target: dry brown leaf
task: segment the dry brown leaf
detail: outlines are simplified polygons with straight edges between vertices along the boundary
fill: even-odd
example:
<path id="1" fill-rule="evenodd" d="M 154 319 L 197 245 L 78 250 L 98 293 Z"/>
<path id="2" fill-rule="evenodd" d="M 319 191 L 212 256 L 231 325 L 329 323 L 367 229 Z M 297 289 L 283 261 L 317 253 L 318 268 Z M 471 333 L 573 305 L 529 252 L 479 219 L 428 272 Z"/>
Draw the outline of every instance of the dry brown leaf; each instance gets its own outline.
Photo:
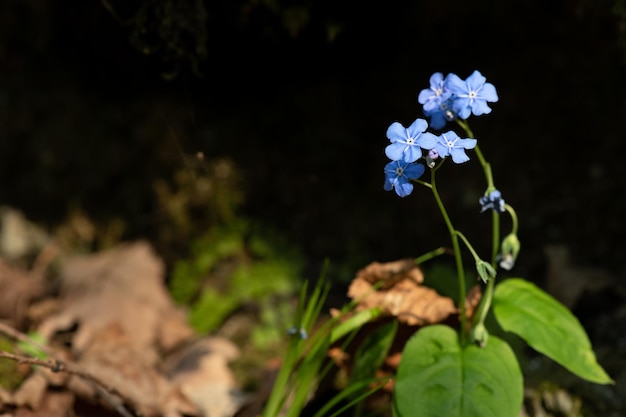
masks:
<path id="1" fill-rule="evenodd" d="M 10 265 L 4 260 L 0 258 L 0 318 L 6 318 L 12 321 L 15 327 L 21 328 L 27 315 L 29 305 L 36 299 L 43 296 L 45 290 L 43 273 L 37 272 L 32 272 L 14 267 Z"/>
<path id="2" fill-rule="evenodd" d="M 43 375 L 38 372 L 34 372 L 26 379 L 22 383 L 18 389 L 13 393 L 13 404 L 19 407 L 27 405 L 30 409 L 37 410 L 42 399 L 43 398 L 48 385 L 47 381 Z"/>
<path id="3" fill-rule="evenodd" d="M 1 386 L 0 387 L 0 406 L 5 404 L 7 405 L 12 403 L 13 402 L 12 393 L 6 390 Z"/>
<path id="4" fill-rule="evenodd" d="M 424 278 L 422 273 L 415 263 L 413 259 L 406 258 L 399 260 L 385 263 L 373 262 L 366 267 L 357 272 L 356 279 L 361 279 L 371 284 L 375 284 L 380 281 L 382 285 L 381 289 L 387 289 L 393 287 L 396 283 L 405 279 L 410 279 L 417 283 L 422 283 Z"/>
<path id="5" fill-rule="evenodd" d="M 47 391 L 43 397 L 37 409 L 33 410 L 23 407 L 18 409 L 15 414 L 15 417 L 65 417 L 69 415 L 69 410 L 72 410 L 74 402 L 74 396 L 72 393 L 65 391 Z"/>
<path id="6" fill-rule="evenodd" d="M 34 373 L 16 393 L 9 393 L 2 399 L 16 405 L 16 410 L 29 416 L 40 417 L 50 393 L 65 392 L 75 398 L 101 404 L 120 413 L 124 403 L 133 411 L 146 417 L 178 417 L 183 416 L 232 417 L 244 401 L 228 364 L 240 354 L 235 345 L 226 340 L 215 338 L 195 342 L 169 363 L 176 363 L 167 376 L 163 369 L 163 355 L 192 340 L 195 334 L 187 323 L 184 311 L 174 304 L 164 284 L 164 265 L 146 242 L 138 242 L 91 255 L 72 256 L 60 260 L 59 278 L 60 294 L 59 299 L 32 305 L 30 311 L 41 323 L 36 330 L 47 340 L 57 342 L 63 337 L 63 346 L 69 344 L 69 349 L 59 348 L 54 354 L 68 365 L 68 373 L 56 373 L 46 370 Z M 56 390 L 48 390 L 52 384 Z"/>
<path id="7" fill-rule="evenodd" d="M 471 325 L 472 319 L 479 304 L 482 298 L 482 291 L 480 285 L 474 285 L 467 294 L 465 300 L 466 315 L 468 323 Z"/>
<path id="8" fill-rule="evenodd" d="M 150 359 L 134 348 L 131 337 L 119 324 L 111 324 L 105 329 L 101 329 L 95 336 L 91 344 L 87 346 L 77 364 L 107 386 L 112 388 L 116 391 L 124 394 L 125 398 L 132 402 L 133 408 L 146 416 L 157 416 L 161 410 L 161 404 L 170 389 L 170 385 L 162 374 L 156 371 Z M 94 386 L 83 379 L 72 377 L 68 385 L 72 391 L 79 393 L 86 398 L 96 399 L 97 394 L 94 390 Z"/>
<path id="9" fill-rule="evenodd" d="M 360 271 L 349 287 L 348 296 L 358 301 L 357 310 L 379 307 L 386 313 L 397 317 L 399 321 L 412 325 L 424 325 L 438 323 L 444 321 L 449 315 L 458 312 L 451 298 L 442 296 L 432 289 L 419 284 L 424 281 L 422 273 L 412 260 L 406 259 L 388 263 L 379 263 L 375 262 Z M 375 290 L 373 284 L 382 279 L 385 283 L 382 288 Z"/>
<path id="10" fill-rule="evenodd" d="M 121 325 L 126 333 L 132 335 L 130 343 L 145 356 L 151 356 L 156 360 L 155 348 L 159 347 L 167 349 L 194 334 L 186 322 L 184 316 L 171 299 L 164 284 L 164 265 L 146 242 L 137 242 L 132 244 L 123 245 L 111 250 L 95 254 L 70 257 L 62 262 L 60 271 L 62 308 L 60 312 L 44 321 L 37 330 L 48 340 L 58 331 L 69 329 L 78 323 L 78 330 L 72 342 L 72 346 L 75 352 L 81 352 L 101 330 L 113 323 Z M 165 338 L 160 329 L 165 320 L 170 333 Z"/>
<path id="11" fill-rule="evenodd" d="M 232 342 L 220 337 L 208 337 L 196 341 L 171 359 L 168 368 L 168 373 L 174 388 L 184 395 L 188 399 L 200 410 L 203 416 L 210 417 L 232 417 L 243 403 L 244 399 L 238 388 L 235 378 L 228 365 L 240 355 L 239 350 Z"/>
<path id="12" fill-rule="evenodd" d="M 70 342 L 75 364 L 115 391 L 123 395 L 133 408 L 146 416 L 177 415 L 177 409 L 192 415 L 197 411 L 190 408 L 187 399 L 172 400 L 172 385 L 158 369 L 162 353 L 192 337 L 194 333 L 186 321 L 185 313 L 172 302 L 164 283 L 164 265 L 145 241 L 122 245 L 107 251 L 90 255 L 72 256 L 61 260 L 59 273 L 60 285 L 60 298 L 51 315 L 37 329 L 45 339 L 50 340 L 59 332 L 78 326 Z M 73 375 L 68 381 L 67 387 L 82 398 L 93 400 L 99 397 L 96 386 L 92 382 Z"/>

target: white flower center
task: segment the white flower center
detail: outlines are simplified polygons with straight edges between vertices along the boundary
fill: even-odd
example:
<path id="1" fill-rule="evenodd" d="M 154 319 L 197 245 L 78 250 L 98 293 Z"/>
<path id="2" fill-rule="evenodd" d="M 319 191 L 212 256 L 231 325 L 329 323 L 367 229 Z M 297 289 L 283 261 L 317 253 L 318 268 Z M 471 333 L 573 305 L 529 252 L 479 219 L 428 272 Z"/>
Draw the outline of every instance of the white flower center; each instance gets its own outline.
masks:
<path id="1" fill-rule="evenodd" d="M 445 141 L 445 146 L 451 149 L 454 147 L 455 147 L 455 143 L 457 142 L 458 138 L 456 138 L 453 140 L 452 141 L 450 140 L 443 134 L 443 138 Z"/>

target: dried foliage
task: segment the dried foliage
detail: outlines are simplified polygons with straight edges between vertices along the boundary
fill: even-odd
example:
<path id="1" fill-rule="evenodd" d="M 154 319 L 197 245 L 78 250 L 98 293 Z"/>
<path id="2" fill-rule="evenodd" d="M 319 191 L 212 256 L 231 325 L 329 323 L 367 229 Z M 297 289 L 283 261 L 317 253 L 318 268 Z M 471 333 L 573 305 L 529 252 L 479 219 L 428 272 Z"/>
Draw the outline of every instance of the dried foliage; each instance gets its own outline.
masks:
<path id="1" fill-rule="evenodd" d="M 92 403 L 122 415 L 165 416 L 232 416 L 244 402 L 228 364 L 239 355 L 238 348 L 227 340 L 216 337 L 198 338 L 187 323 L 184 311 L 173 303 L 164 284 L 164 265 L 147 243 L 141 241 L 121 245 L 110 250 L 89 255 L 59 256 L 58 293 L 44 293 L 43 274 L 37 279 L 28 271 L 21 271 L 1 264 L 0 274 L 1 294 L 14 294 L 10 312 L 4 309 L 0 312 L 5 319 L 11 312 L 11 323 L 28 323 L 47 343 L 39 348 L 44 359 L 0 351 L 0 360 L 12 359 L 27 365 L 40 365 L 36 367 L 23 366 L 25 378 L 21 385 L 13 391 L 0 391 L 0 416 L 65 416 L 77 401 Z M 2 322 L 0 331 L 23 342 L 30 342 L 23 331 Z"/>
<path id="2" fill-rule="evenodd" d="M 432 289 L 421 285 L 423 281 L 423 275 L 421 271 L 411 258 L 396 261 L 385 263 L 374 262 L 358 272 L 356 277 L 352 282 L 348 291 L 349 297 L 358 301 L 358 309 L 367 309 L 378 306 L 382 308 L 385 313 L 397 317 L 400 321 L 412 326 L 421 326 L 441 322 L 458 311 L 451 298 L 442 296 Z M 380 289 L 374 286 L 380 282 Z"/>

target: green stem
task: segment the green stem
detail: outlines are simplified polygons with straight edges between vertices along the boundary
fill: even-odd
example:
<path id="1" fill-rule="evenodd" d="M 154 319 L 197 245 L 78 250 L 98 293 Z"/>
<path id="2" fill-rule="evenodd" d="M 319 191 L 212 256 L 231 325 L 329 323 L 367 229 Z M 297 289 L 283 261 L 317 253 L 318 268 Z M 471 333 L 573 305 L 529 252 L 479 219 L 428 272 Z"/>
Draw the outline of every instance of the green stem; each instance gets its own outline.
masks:
<path id="1" fill-rule="evenodd" d="M 474 321 L 474 326 L 483 324 L 492 302 L 494 285 L 495 285 L 495 277 L 493 277 L 487 282 L 484 294 L 479 305 L 477 314 Z M 492 245 L 491 264 L 496 269 L 496 261 L 500 244 L 500 223 L 499 214 L 496 210 L 492 210 Z M 491 166 L 486 160 L 479 146 L 477 144 L 474 150 L 483 170 L 487 184 L 487 190 L 495 190 Z M 457 123 L 462 127 L 470 138 L 474 138 L 473 133 L 469 127 L 468 123 L 461 119 L 457 119 Z M 513 220 L 514 230 L 517 230 L 517 217 L 512 209 L 507 209 L 511 215 Z"/>
<path id="2" fill-rule="evenodd" d="M 495 277 L 493 277 L 487 282 L 484 294 L 481 300 L 476 317 L 474 321 L 474 327 L 484 323 L 492 301 L 493 297 L 493 291 L 494 287 Z"/>
<path id="3" fill-rule="evenodd" d="M 516 234 L 517 234 L 518 230 L 518 218 L 515 211 L 511 205 L 505 204 L 505 209 L 509 214 L 511 217 L 512 224 L 511 233 Z"/>
<path id="4" fill-rule="evenodd" d="M 472 255 L 476 261 L 480 261 L 480 258 L 467 238 L 459 231 L 455 231 L 456 235 L 461 238 Z"/>
<path id="5" fill-rule="evenodd" d="M 496 210 L 492 210 L 492 248 L 491 261 L 492 267 L 496 268 L 496 261 L 500 245 L 500 225 L 499 214 Z"/>
<path id="6" fill-rule="evenodd" d="M 458 237 L 443 203 L 437 189 L 435 177 L 436 170 L 431 170 L 431 188 L 435 199 L 449 232 L 452 244 L 457 270 L 457 275 L 459 282 L 459 299 L 460 321 L 460 340 L 462 345 L 464 345 L 466 341 L 466 315 L 465 300 L 466 294 L 464 270 L 459 246 Z"/>
<path id="7" fill-rule="evenodd" d="M 495 189 L 491 168 L 490 164 L 486 160 L 479 146 L 477 144 L 474 149 L 476 155 L 482 167 L 486 178 L 488 190 Z M 469 138 L 474 138 L 474 135 L 469 126 L 468 123 L 461 119 L 457 119 L 456 121 L 464 130 Z"/>
<path id="8" fill-rule="evenodd" d="M 426 262 L 435 257 L 443 254 L 450 251 L 446 248 L 444 247 L 440 247 L 436 249 L 420 256 L 415 259 L 415 265 L 419 265 Z"/>

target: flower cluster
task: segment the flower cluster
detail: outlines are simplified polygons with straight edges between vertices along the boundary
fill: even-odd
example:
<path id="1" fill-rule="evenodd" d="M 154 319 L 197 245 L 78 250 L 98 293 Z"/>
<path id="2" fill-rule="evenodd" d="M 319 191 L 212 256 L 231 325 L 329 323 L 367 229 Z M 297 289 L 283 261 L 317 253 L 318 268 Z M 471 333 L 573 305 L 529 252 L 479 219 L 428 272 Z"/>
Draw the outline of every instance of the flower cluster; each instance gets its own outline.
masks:
<path id="1" fill-rule="evenodd" d="M 426 131 L 428 124 L 426 120 L 418 118 L 407 128 L 398 122 L 391 123 L 387 131 L 387 136 L 391 143 L 385 148 L 385 154 L 392 160 L 385 167 L 385 178 L 384 189 L 388 191 L 394 189 L 400 197 L 405 197 L 413 191 L 413 184 L 409 181 L 418 179 L 425 172 L 425 167 L 417 162 L 422 156 L 422 149 L 429 151 L 427 157 L 429 168 L 433 166 L 430 162 L 440 158 L 451 157 L 453 161 L 458 164 L 468 161 L 469 157 L 465 154 L 465 149 L 473 149 L 476 145 L 477 139 L 460 138 L 453 130 L 437 136 Z"/>
<path id="2" fill-rule="evenodd" d="M 475 148 L 477 139 L 459 137 L 454 131 L 445 132 L 438 136 L 427 131 L 429 124 L 425 119 L 418 118 L 407 128 L 398 122 L 391 123 L 387 131 L 387 137 L 391 143 L 385 148 L 385 154 L 391 161 L 384 167 L 385 177 L 384 189 L 388 191 L 394 189 L 401 198 L 409 195 L 413 189 L 411 181 L 419 179 L 425 171 L 425 167 L 418 162 L 423 156 L 423 150 L 429 151 L 424 158 L 429 168 L 434 168 L 436 159 L 450 157 L 454 163 L 459 164 L 470 160 L 464 150 Z M 486 78 L 476 70 L 464 81 L 454 74 L 448 74 L 445 78 L 439 71 L 430 77 L 430 87 L 421 91 L 418 96 L 418 102 L 423 105 L 424 115 L 430 119 L 430 128 L 441 130 L 447 122 L 457 118 L 466 119 L 472 114 L 476 116 L 492 112 L 486 102 L 496 102 L 498 98 L 495 88 L 492 84 L 486 82 Z"/>
<path id="3" fill-rule="evenodd" d="M 487 83 L 485 77 L 478 71 L 475 71 L 464 81 L 455 74 L 449 74 L 444 78 L 443 74 L 439 72 L 433 74 L 430 78 L 430 87 L 421 91 L 418 95 L 418 102 L 423 105 L 424 114 L 430 118 L 430 124 L 433 129 L 442 129 L 448 121 L 452 121 L 458 118 L 466 120 L 471 114 L 477 116 L 490 113 L 491 109 L 486 102 L 498 102 L 498 96 L 495 88 L 491 83 Z"/>

